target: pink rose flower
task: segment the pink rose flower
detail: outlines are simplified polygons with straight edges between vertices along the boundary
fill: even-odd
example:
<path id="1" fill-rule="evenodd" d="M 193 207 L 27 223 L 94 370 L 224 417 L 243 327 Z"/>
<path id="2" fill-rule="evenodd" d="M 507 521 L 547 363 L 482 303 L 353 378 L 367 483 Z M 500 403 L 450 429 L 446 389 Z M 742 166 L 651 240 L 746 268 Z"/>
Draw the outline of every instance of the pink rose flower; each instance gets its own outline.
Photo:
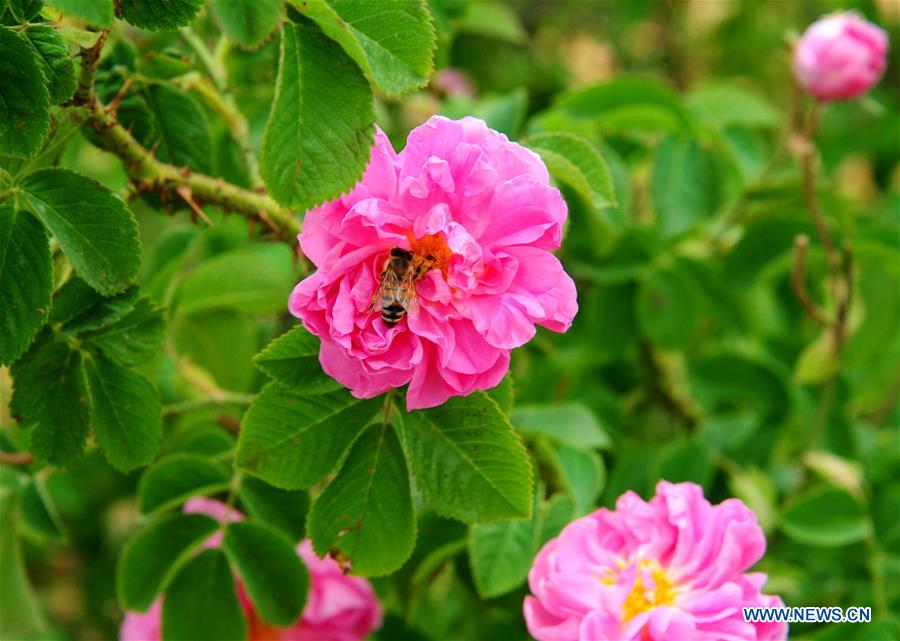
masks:
<path id="1" fill-rule="evenodd" d="M 743 621 L 742 606 L 784 606 L 780 598 L 760 593 L 766 578 L 765 574 L 744 572 L 763 555 L 767 543 L 753 513 L 739 500 L 729 499 L 714 507 L 704 498 L 702 488 L 692 483 L 671 484 L 663 481 L 658 484 L 656 496 L 648 503 L 631 491 L 618 498 L 615 511 L 602 508 L 569 524 L 558 537 L 548 542 L 537 555 L 529 575 L 529 586 L 534 595 L 525 597 L 524 614 L 529 631 L 538 641 L 737 641 L 741 640 L 774 641 L 787 638 L 786 624 L 756 624 Z"/>
<path id="2" fill-rule="evenodd" d="M 296 548 L 309 573 L 310 585 L 307 600 L 299 620 L 292 627 L 278 628 L 262 620 L 256 612 L 241 582 L 236 580 L 238 596 L 247 620 L 249 641 L 360 641 L 382 625 L 382 610 L 372 587 L 364 578 L 344 575 L 338 563 L 330 557 L 321 559 L 316 556 L 309 541 L 304 539 Z M 162 597 L 156 599 L 146 613 L 127 611 L 120 631 L 120 641 L 162 641 Z M 207 514 L 219 520 L 242 521 L 243 515 L 218 501 L 204 498 L 197 498 L 186 502 L 183 512 Z M 203 544 L 207 547 L 221 546 L 221 532 L 212 536 Z"/>
<path id="3" fill-rule="evenodd" d="M 448 97 L 453 98 L 475 98 L 475 89 L 471 80 L 467 74 L 459 69 L 449 67 L 440 70 L 435 73 L 431 82 L 432 86 Z"/>
<path id="4" fill-rule="evenodd" d="M 297 285 L 290 297 L 289 308 L 322 341 L 319 358 L 324 370 L 358 397 L 371 397 L 408 383 L 407 409 L 434 407 L 453 397 L 496 386 L 508 370 L 511 350 L 534 337 L 536 324 L 558 332 L 567 331 L 577 310 L 575 285 L 551 251 L 559 247 L 568 209 L 558 190 L 550 186 L 548 171 L 538 155 L 488 128 L 483 121 L 468 117 L 456 122 L 436 115 L 410 133 L 405 149 L 397 155 L 386 136 L 378 130 L 369 164 L 359 184 L 348 194 L 307 212 L 299 239 L 301 248 L 318 269 Z M 425 265 L 413 285 L 416 300 L 394 325 L 385 322 L 374 299 L 387 261 L 395 248 L 409 252 L 411 265 Z"/>
<path id="5" fill-rule="evenodd" d="M 813 96 L 823 101 L 845 100 L 855 98 L 865 93 L 879 81 L 885 69 L 888 40 L 886 32 L 853 12 L 844 12 L 826 16 L 813 23 L 804 33 L 795 47 L 793 65 L 795 76 L 802 87 Z"/>

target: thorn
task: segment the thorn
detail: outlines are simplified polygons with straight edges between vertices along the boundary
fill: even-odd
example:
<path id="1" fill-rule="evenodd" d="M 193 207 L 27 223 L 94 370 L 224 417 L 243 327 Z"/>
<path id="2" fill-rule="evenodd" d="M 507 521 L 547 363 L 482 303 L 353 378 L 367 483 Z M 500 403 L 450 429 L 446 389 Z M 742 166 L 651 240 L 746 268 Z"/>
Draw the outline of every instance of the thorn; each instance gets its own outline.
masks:
<path id="1" fill-rule="evenodd" d="M 174 188 L 178 194 L 188 205 L 196 216 L 203 220 L 209 227 L 213 226 L 212 222 L 206 215 L 201 208 L 193 198 L 191 190 L 187 185 L 178 185 Z"/>

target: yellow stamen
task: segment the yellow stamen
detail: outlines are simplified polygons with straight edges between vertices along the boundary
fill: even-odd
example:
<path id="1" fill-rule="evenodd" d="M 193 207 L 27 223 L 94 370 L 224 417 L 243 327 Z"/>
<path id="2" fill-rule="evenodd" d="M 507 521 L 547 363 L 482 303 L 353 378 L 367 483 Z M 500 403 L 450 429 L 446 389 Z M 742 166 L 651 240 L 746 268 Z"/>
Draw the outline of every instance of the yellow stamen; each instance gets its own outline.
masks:
<path id="1" fill-rule="evenodd" d="M 676 592 L 664 571 L 654 560 L 644 559 L 638 565 L 637 575 L 633 586 L 623 605 L 623 614 L 626 621 L 657 606 L 670 605 L 674 603 L 676 596 Z"/>

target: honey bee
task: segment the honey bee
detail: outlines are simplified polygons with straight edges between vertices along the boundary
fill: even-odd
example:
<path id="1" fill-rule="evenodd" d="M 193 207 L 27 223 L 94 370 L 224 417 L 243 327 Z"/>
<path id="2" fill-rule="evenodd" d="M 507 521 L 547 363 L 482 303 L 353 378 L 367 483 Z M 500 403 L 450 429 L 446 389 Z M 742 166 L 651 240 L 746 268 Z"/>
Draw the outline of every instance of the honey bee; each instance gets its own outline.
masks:
<path id="1" fill-rule="evenodd" d="M 432 268 L 435 256 L 428 254 L 423 257 L 401 248 L 396 247 L 391 250 L 389 258 L 385 262 L 380 278 L 380 282 L 368 311 L 372 311 L 380 298 L 381 319 L 389 327 L 395 326 L 408 312 L 415 314 L 417 309 L 417 296 L 415 284 Z"/>

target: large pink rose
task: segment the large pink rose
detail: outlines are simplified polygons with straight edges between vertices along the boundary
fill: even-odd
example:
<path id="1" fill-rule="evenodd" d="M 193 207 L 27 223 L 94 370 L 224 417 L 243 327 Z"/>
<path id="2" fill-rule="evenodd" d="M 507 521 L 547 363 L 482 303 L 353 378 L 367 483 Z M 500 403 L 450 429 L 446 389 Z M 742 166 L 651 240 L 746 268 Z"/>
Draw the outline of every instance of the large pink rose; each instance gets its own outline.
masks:
<path id="1" fill-rule="evenodd" d="M 371 585 L 363 578 L 344 575 L 336 561 L 329 557 L 321 559 L 316 556 L 309 541 L 304 539 L 297 547 L 297 551 L 309 571 L 310 590 L 300 619 L 292 627 L 278 628 L 262 620 L 256 612 L 240 581 L 236 583 L 239 598 L 247 620 L 249 641 L 361 641 L 381 625 L 382 611 Z M 158 598 L 145 613 L 127 611 L 120 631 L 120 641 L 161 641 L 162 598 Z M 203 513 L 220 520 L 241 520 L 244 516 L 218 501 L 198 497 L 187 502 L 183 511 L 190 513 Z M 221 534 L 214 534 L 203 544 L 208 547 L 218 547 L 221 543 Z"/>
<path id="2" fill-rule="evenodd" d="M 319 356 L 323 369 L 359 397 L 371 397 L 408 383 L 407 409 L 437 406 L 450 397 L 496 386 L 508 370 L 511 350 L 533 338 L 537 324 L 558 332 L 567 331 L 577 310 L 575 285 L 551 251 L 559 247 L 567 208 L 558 190 L 550 186 L 547 168 L 538 156 L 471 117 L 456 121 L 436 116 L 411 132 L 404 150 L 397 155 L 385 135 L 378 130 L 369 165 L 358 185 L 350 193 L 307 212 L 299 239 L 301 248 L 318 269 L 294 288 L 289 308 L 322 343 Z M 372 304 L 387 257 L 395 247 L 409 251 L 415 258 L 433 256 L 433 268 L 414 284 L 418 301 L 398 323 L 388 327 Z"/>
<path id="3" fill-rule="evenodd" d="M 863 19 L 854 12 L 844 12 L 826 16 L 812 24 L 804 33 L 796 45 L 793 64 L 795 76 L 800 84 L 813 96 L 824 101 L 842 100 L 855 98 L 865 93 L 879 81 L 885 69 L 888 40 L 886 32 Z"/>
<path id="4" fill-rule="evenodd" d="M 784 606 L 780 598 L 760 593 L 766 578 L 765 574 L 744 572 L 764 554 L 766 541 L 753 513 L 739 500 L 729 499 L 713 507 L 704 497 L 702 488 L 692 483 L 658 483 L 656 496 L 648 503 L 631 491 L 618 498 L 615 512 L 604 508 L 573 522 L 541 549 L 528 576 L 532 595 L 525 598 L 524 613 L 529 632 L 540 641 L 775 641 L 787 638 L 787 625 L 780 623 L 756 624 L 743 621 L 742 606 Z"/>

